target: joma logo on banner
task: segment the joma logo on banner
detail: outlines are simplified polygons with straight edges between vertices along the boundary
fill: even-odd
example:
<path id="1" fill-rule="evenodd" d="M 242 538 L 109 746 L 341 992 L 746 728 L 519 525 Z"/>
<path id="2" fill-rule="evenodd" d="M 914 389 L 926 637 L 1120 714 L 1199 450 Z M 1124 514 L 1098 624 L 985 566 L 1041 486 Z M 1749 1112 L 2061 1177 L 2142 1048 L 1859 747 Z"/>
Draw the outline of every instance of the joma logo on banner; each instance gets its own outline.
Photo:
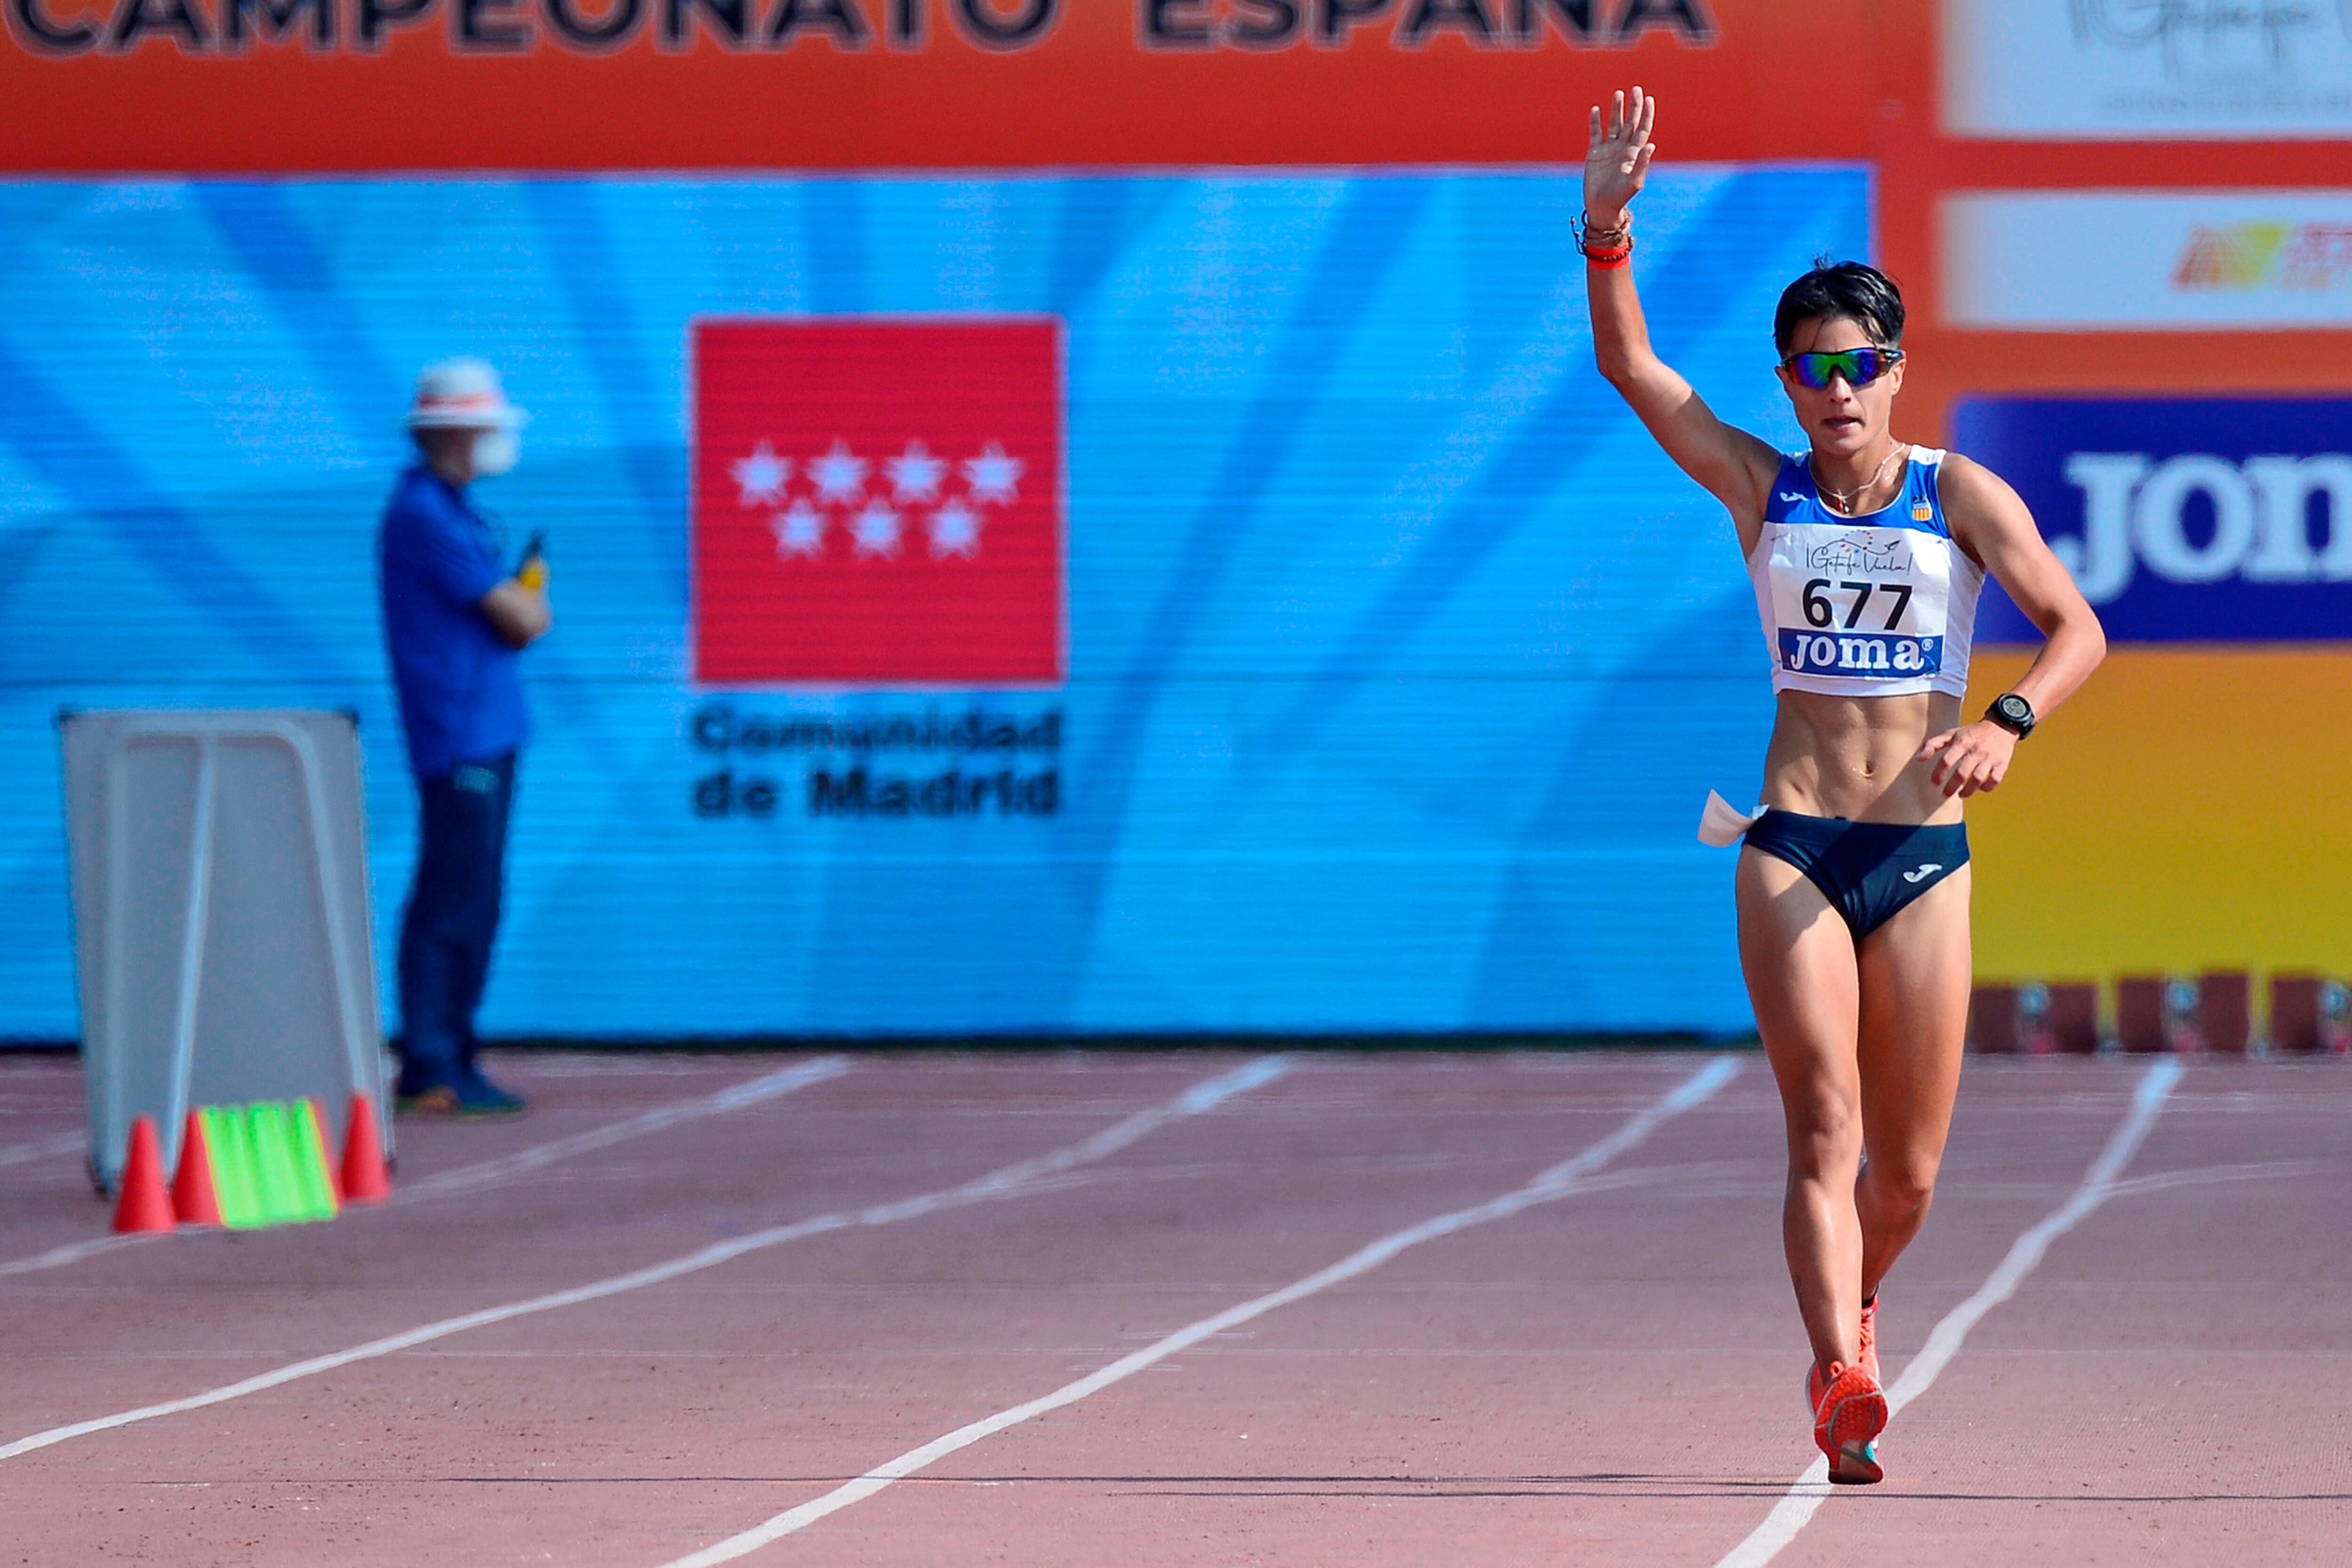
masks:
<path id="1" fill-rule="evenodd" d="M 2145 453 L 2075 453 L 2064 463 L 2065 479 L 2084 493 L 2083 532 L 2079 538 L 2054 540 L 2053 546 L 2091 603 L 2110 602 L 2127 589 L 2139 564 L 2174 584 L 2207 584 L 2239 576 L 2255 583 L 2352 582 L 2352 455 L 2331 453 L 2305 457 L 2256 455 L 2239 464 L 2210 454 L 2186 454 L 2157 461 Z M 2315 548 L 2310 527 L 2313 500 L 2325 500 L 2326 543 Z M 2201 542 L 2190 537 L 2192 510 L 2207 519 Z"/>
<path id="2" fill-rule="evenodd" d="M 2037 523 L 2117 642 L 2352 641 L 2352 400 L 2246 398 L 2158 400 L 1968 399 L 1954 409 L 1955 446 L 2011 479 L 2036 516 Z M 1986 643 L 2032 641 L 2039 636 L 2011 603 L 1989 586 L 1979 633 Z"/>
<path id="3" fill-rule="evenodd" d="M 1066 0 L 6 0 L 12 33 L 26 47 L 44 55 L 123 54 L 166 42 L 183 53 L 245 54 L 258 44 L 374 54 L 397 31 L 443 22 L 452 53 L 518 55 L 547 46 L 575 53 L 607 54 L 653 36 L 665 51 L 684 52 L 703 37 L 730 51 L 782 50 L 814 39 L 842 52 L 925 50 L 943 32 L 982 49 L 1010 53 L 1037 47 L 1055 32 Z M 1340 48 L 1354 43 L 1357 32 L 1386 24 L 1389 47 L 1414 50 L 1449 34 L 1481 48 L 1536 48 L 1556 40 L 1576 46 L 1622 47 L 1660 27 L 1696 46 L 1714 44 L 1717 30 L 1702 0 L 1134 0 L 1136 43 L 1147 50 Z"/>

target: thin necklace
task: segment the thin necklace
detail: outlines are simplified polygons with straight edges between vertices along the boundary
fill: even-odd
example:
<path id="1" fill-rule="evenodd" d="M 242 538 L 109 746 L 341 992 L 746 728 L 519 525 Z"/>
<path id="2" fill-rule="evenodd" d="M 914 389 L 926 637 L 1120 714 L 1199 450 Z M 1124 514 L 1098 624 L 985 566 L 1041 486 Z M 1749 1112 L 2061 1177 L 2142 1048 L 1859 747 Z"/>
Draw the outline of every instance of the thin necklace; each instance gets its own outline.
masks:
<path id="1" fill-rule="evenodd" d="M 1835 510 L 1842 514 L 1851 516 L 1854 510 L 1854 502 L 1873 489 L 1881 482 L 1896 457 L 1907 452 L 1907 443 L 1895 443 L 1873 476 L 1862 486 L 1851 491 L 1841 491 L 1827 486 L 1820 478 L 1816 457 L 1809 453 L 1808 461 L 1810 476 L 1815 480 L 1817 490 L 1835 502 Z"/>

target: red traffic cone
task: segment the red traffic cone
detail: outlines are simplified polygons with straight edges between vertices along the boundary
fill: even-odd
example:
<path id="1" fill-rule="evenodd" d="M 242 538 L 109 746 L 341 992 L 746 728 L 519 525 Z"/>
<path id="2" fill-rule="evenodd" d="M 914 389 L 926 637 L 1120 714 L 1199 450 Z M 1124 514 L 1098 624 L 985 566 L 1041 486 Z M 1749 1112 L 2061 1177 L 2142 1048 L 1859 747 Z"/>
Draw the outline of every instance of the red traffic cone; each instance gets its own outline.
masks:
<path id="1" fill-rule="evenodd" d="M 341 1174 L 341 1200 L 347 1204 L 370 1204 L 386 1202 L 391 1194 L 390 1176 L 382 1148 L 379 1127 L 370 1097 L 362 1090 L 352 1094 Z"/>
<path id="2" fill-rule="evenodd" d="M 142 1115 L 133 1121 L 126 1161 L 121 1173 L 113 1228 L 116 1233 L 169 1232 L 176 1228 L 172 1204 L 163 1181 L 158 1136 L 152 1119 Z"/>
<path id="3" fill-rule="evenodd" d="M 219 1227 L 224 1222 L 214 1179 L 201 1113 L 192 1110 L 186 1117 L 180 1159 L 172 1189 L 173 1208 L 180 1224 Z"/>

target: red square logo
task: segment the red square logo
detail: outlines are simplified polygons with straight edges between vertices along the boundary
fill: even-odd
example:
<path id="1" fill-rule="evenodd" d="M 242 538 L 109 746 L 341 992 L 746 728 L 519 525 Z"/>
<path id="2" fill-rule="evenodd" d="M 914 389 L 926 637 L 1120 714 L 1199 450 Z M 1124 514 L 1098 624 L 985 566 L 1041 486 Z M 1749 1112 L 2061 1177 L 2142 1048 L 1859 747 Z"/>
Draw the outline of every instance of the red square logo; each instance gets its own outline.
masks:
<path id="1" fill-rule="evenodd" d="M 1060 324 L 1053 320 L 972 321 L 710 321 L 693 327 L 696 409 L 693 565 L 695 677 L 714 684 L 1031 685 L 1059 683 L 1064 674 Z"/>

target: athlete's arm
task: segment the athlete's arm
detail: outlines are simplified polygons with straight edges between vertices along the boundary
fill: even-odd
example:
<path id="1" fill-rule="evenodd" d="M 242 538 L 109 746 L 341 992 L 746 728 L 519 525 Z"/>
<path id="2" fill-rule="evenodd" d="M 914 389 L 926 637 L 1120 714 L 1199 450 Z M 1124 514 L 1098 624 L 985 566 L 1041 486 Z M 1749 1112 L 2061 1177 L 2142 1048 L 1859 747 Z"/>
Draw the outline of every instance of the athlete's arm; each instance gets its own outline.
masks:
<path id="1" fill-rule="evenodd" d="M 2037 723 L 2077 690 L 2105 657 L 2105 640 L 2095 614 L 2042 537 L 2022 499 L 1998 475 L 1965 458 L 1952 454 L 1941 463 L 1939 485 L 1944 511 L 1956 542 L 1988 571 L 2047 640 L 2024 676 L 2010 689 L 2032 706 Z M 1929 738 L 1919 755 L 1938 758 L 1931 778 L 1946 794 L 1964 796 L 1996 787 L 2005 775 L 2019 737 L 1987 719 Z"/>
<path id="2" fill-rule="evenodd" d="M 1732 511 L 1744 552 L 1753 549 L 1780 458 L 1768 443 L 1717 418 L 1684 378 L 1653 352 L 1629 267 L 1590 266 L 1586 270 L 1597 366 L 1676 464 Z M 1586 215 L 1593 226 L 1606 230 L 1623 225 L 1628 205 L 1643 186 L 1656 148 L 1650 140 L 1656 103 L 1636 86 L 1630 98 L 1616 92 L 1605 120 L 1601 108 L 1592 108 L 1584 183 Z"/>

